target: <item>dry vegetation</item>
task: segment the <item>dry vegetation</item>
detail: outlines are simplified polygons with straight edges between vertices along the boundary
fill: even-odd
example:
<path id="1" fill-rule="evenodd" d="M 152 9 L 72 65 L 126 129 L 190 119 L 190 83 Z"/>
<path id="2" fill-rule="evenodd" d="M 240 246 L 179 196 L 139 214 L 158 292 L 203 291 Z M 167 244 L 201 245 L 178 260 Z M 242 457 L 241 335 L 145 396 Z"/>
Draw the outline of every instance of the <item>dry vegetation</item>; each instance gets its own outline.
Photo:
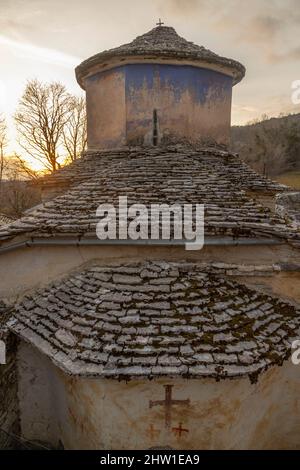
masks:
<path id="1" fill-rule="evenodd" d="M 275 177 L 275 180 L 283 184 L 285 184 L 293 188 L 293 189 L 300 190 L 300 171 L 290 171 L 292 172 L 287 172 L 282 174 L 282 175 Z"/>
<path id="2" fill-rule="evenodd" d="M 263 120 L 255 122 L 245 126 L 234 126 L 232 129 L 232 147 L 234 151 L 238 152 L 243 159 L 252 167 L 257 171 L 272 177 L 290 172 L 300 170 L 300 114 L 296 114 L 268 119 L 267 116 L 263 116 Z"/>

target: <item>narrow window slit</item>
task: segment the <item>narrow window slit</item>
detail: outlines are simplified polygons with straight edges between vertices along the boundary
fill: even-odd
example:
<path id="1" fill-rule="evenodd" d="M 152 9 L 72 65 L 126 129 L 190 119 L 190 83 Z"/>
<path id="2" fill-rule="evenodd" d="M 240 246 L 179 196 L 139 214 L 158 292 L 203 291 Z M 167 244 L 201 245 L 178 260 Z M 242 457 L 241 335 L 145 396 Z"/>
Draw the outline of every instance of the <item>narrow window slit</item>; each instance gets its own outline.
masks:
<path id="1" fill-rule="evenodd" d="M 157 146 L 158 140 L 158 134 L 157 121 L 158 123 L 157 115 L 157 111 L 155 108 L 153 111 L 153 145 L 156 146 Z"/>

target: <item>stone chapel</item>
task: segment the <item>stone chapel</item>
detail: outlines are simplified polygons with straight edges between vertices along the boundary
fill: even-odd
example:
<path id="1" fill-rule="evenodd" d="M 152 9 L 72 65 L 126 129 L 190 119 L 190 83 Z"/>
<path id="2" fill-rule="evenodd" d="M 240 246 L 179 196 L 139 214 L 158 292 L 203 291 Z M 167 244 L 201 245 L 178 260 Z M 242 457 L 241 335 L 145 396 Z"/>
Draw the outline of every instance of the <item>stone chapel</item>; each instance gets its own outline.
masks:
<path id="1" fill-rule="evenodd" d="M 292 342 L 300 337 L 300 228 L 289 215 L 276 212 L 275 195 L 289 193 L 289 188 L 257 174 L 229 149 L 232 87 L 242 80 L 246 70 L 239 62 L 222 57 L 179 36 L 172 27 L 159 25 L 128 44 L 97 54 L 81 63 L 76 69 L 77 82 L 86 91 L 88 138 L 88 149 L 80 159 L 42 179 L 43 202 L 24 217 L 0 228 L 0 286 L 1 338 L 7 346 L 7 364 L 0 366 L 0 395 L 6 398 L 0 403 L 0 428 L 52 448 L 77 449 L 300 449 L 300 367 L 291 362 Z M 119 196 L 127 196 L 129 203 L 196 203 L 205 205 L 205 243 L 202 250 L 186 251 L 183 240 L 100 240 L 96 237 L 97 207 L 102 203 L 117 203 Z"/>

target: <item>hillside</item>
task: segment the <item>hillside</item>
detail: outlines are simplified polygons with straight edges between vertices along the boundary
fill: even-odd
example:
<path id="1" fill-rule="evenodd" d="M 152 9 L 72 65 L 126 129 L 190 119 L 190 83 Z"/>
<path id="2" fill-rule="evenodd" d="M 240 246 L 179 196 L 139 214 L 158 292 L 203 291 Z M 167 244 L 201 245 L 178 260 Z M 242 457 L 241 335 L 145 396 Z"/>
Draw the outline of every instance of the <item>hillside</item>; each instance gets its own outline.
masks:
<path id="1" fill-rule="evenodd" d="M 300 113 L 281 117 L 268 119 L 244 126 L 233 126 L 231 135 L 232 141 L 231 147 L 233 151 L 238 152 L 243 159 L 253 168 L 257 171 L 272 177 L 286 173 L 293 175 L 293 173 L 300 169 Z"/>

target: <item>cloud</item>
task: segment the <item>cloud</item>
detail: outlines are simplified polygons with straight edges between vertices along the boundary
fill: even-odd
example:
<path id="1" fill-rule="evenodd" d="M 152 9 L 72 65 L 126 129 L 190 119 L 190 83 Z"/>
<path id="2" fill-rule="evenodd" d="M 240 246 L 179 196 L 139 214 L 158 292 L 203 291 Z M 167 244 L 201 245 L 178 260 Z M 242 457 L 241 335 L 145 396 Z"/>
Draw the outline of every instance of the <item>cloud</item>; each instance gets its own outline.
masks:
<path id="1" fill-rule="evenodd" d="M 241 111 L 249 113 L 256 113 L 260 110 L 257 108 L 252 106 L 242 105 L 233 105 L 232 107 L 234 111 Z"/>
<path id="2" fill-rule="evenodd" d="M 196 10 L 200 7 L 202 8 L 207 6 L 210 3 L 206 0 L 164 0 L 163 2 L 169 11 L 174 13 L 175 14 L 180 14 L 180 15 L 188 13 L 195 13 L 195 9 Z"/>
<path id="3" fill-rule="evenodd" d="M 290 61 L 300 61 L 300 46 L 293 48 L 285 52 L 281 53 L 276 52 L 276 51 L 269 53 L 268 58 L 269 62 L 274 64 L 279 63 Z"/>
<path id="4" fill-rule="evenodd" d="M 14 3 L 10 0 L 0 0 L 0 26 L 2 34 L 17 37 L 23 32 L 30 33 L 34 29 L 42 29 L 41 25 L 42 25 L 41 19 L 43 14 L 43 9 L 41 9 L 38 1 L 26 0 L 27 1 L 19 0 L 14 0 Z M 40 8 L 37 8 L 38 4 Z"/>
<path id="5" fill-rule="evenodd" d="M 8 47 L 12 49 L 18 56 L 23 58 L 36 60 L 64 67 L 73 68 L 81 62 L 80 58 L 49 48 L 39 47 L 33 44 L 19 41 L 15 40 L 3 35 L 0 35 L 0 45 Z"/>
<path id="6" fill-rule="evenodd" d="M 265 43 L 274 40 L 277 35 L 282 29 L 285 23 L 285 20 L 279 18 L 267 16 L 255 16 L 257 17 L 251 18 L 246 28 L 240 33 L 240 38 L 245 41 L 253 43 Z"/>
<path id="7" fill-rule="evenodd" d="M 5 83 L 0 79 L 0 113 L 5 111 L 6 110 L 7 100 L 7 91 Z"/>
<path id="8" fill-rule="evenodd" d="M 161 14 L 165 16 L 165 19 L 172 18 L 182 19 L 183 18 L 196 19 L 200 20 L 207 16 L 208 12 L 213 14 L 215 12 L 223 8 L 223 6 L 219 0 L 156 0 L 156 4 Z"/>

